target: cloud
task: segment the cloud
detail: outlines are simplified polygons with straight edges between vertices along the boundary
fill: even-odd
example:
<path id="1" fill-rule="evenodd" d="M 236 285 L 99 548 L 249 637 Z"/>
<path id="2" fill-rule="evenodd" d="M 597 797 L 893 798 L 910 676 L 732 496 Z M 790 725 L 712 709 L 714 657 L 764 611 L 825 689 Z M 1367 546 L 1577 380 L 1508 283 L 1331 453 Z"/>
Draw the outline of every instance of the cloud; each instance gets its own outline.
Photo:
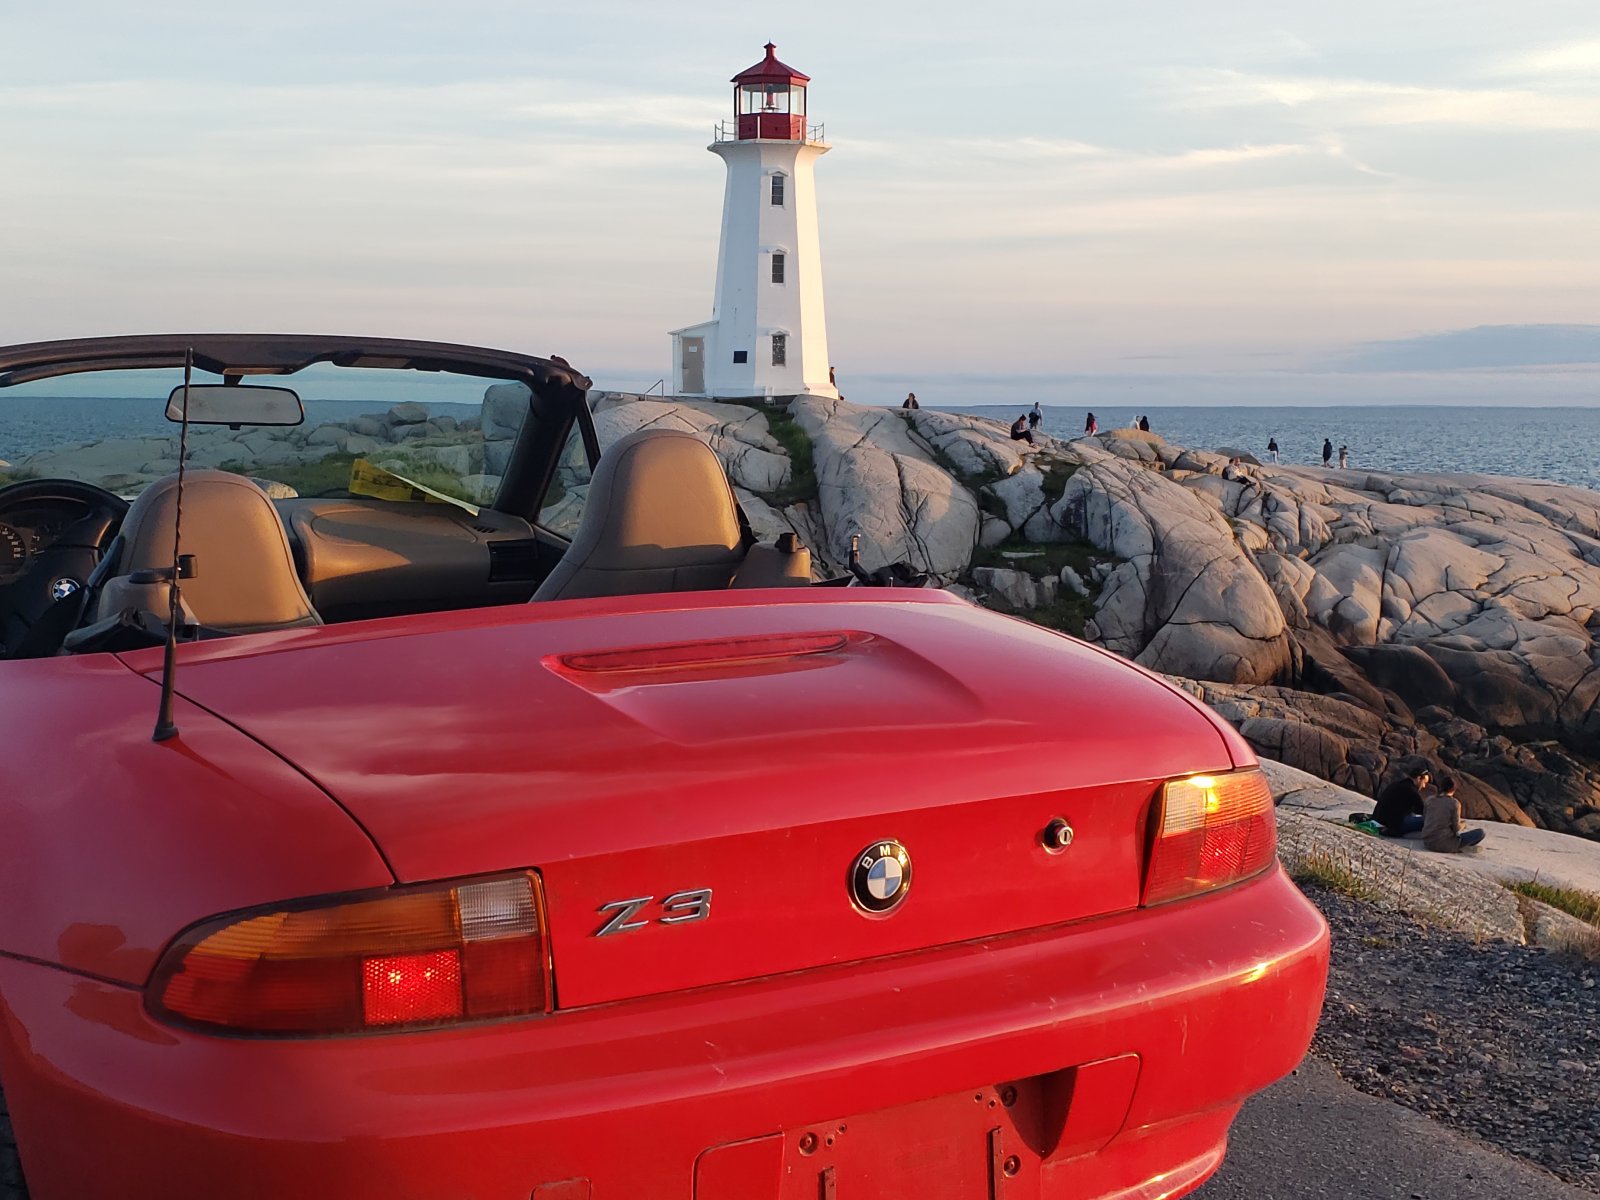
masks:
<path id="1" fill-rule="evenodd" d="M 1439 371 L 1585 365 L 1600 365 L 1600 325 L 1506 325 L 1484 326 L 1404 339 L 1366 343 L 1353 348 L 1333 362 L 1335 369 L 1353 371 Z"/>
<path id="2" fill-rule="evenodd" d="M 1412 85 L 1360 79 L 1255 75 L 1226 69 L 1173 72 L 1174 107 L 1226 109 L 1260 108 L 1297 111 L 1349 126 L 1454 125 L 1479 128 L 1600 131 L 1600 95 L 1564 94 L 1514 87 L 1448 87 Z"/>
<path id="3" fill-rule="evenodd" d="M 1510 56 L 1491 64 L 1485 73 L 1492 76 L 1516 77 L 1563 78 L 1568 77 L 1592 85 L 1600 72 L 1600 38 L 1559 44 Z"/>
<path id="4" fill-rule="evenodd" d="M 573 99 L 571 84 L 550 80 L 508 79 L 430 84 L 219 84 L 207 81 L 143 80 L 0 86 L 0 108 L 14 115 L 30 113 L 58 119 L 76 114 L 102 121 L 112 114 L 120 124 L 149 118 L 178 119 L 181 125 L 220 125 L 230 118 L 249 117 L 249 128 L 258 127 L 263 114 L 270 114 L 290 132 L 325 135 L 343 126 L 377 124 L 391 131 L 398 122 L 413 122 L 422 130 L 462 122 L 506 124 L 542 123 L 602 136 L 645 129 L 702 131 L 708 139 L 725 106 L 702 94 L 638 92 L 595 84 L 583 99 Z"/>
<path id="5" fill-rule="evenodd" d="M 1008 138 L 920 140 L 913 144 L 851 140 L 845 144 L 853 164 L 872 164 L 884 180 L 910 179 L 917 190 L 936 178 L 943 189 L 993 196 L 993 203 L 1004 206 L 1004 191 L 1034 193 L 1058 188 L 1074 196 L 1127 192 L 1134 203 L 1152 194 L 1192 188 L 1203 191 L 1255 189 L 1267 181 L 1290 187 L 1340 178 L 1352 184 L 1354 175 L 1387 176 L 1356 159 L 1339 136 L 1325 134 L 1300 142 L 1270 142 L 1207 146 L 1167 153 L 1137 151 L 1076 141 L 1026 136 Z M 896 165 L 892 173 L 882 170 L 885 163 Z"/>

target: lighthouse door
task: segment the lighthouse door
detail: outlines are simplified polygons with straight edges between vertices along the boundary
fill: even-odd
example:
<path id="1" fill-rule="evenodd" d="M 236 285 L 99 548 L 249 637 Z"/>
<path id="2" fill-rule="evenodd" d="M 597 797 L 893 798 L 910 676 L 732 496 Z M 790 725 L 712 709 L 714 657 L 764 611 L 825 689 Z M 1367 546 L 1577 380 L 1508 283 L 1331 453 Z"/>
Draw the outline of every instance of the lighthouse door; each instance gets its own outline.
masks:
<path id="1" fill-rule="evenodd" d="M 705 392 L 704 357 L 704 337 L 683 337 L 682 342 L 682 358 L 680 391 L 685 394 L 699 394 Z"/>

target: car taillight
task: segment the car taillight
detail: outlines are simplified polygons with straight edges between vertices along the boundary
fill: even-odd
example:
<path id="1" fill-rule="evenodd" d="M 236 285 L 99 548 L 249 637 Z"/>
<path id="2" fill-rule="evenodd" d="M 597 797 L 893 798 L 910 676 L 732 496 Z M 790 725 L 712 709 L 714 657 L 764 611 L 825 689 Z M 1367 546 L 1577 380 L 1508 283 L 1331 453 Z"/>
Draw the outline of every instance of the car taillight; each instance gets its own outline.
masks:
<path id="1" fill-rule="evenodd" d="M 304 906 L 286 906 L 210 921 L 187 932 L 162 956 L 149 989 L 149 1003 L 156 1014 L 245 1034 L 338 1034 L 548 1012 L 551 1006 L 551 967 L 542 893 L 537 874 L 517 875 L 407 887 Z"/>
<path id="2" fill-rule="evenodd" d="M 1163 785 L 1155 832 L 1141 903 L 1147 906 L 1206 892 L 1262 872 L 1275 858 L 1275 826 L 1273 800 L 1268 780 L 1258 768 L 1234 773 L 1171 780 Z"/>

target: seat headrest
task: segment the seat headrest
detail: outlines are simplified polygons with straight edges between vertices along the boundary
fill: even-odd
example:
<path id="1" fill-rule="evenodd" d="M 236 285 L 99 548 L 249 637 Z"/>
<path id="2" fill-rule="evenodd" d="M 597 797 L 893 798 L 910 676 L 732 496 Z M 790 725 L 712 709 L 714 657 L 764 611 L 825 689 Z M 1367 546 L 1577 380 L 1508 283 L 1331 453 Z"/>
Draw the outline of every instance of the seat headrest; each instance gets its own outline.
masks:
<path id="1" fill-rule="evenodd" d="M 720 462 L 710 447 L 689 433 L 672 430 L 640 430 L 617 441 L 602 454 L 590 486 L 579 527 L 561 561 L 534 594 L 535 601 L 725 588 L 745 553 L 745 541 L 736 501 Z"/>
<path id="2" fill-rule="evenodd" d="M 242 632 L 320 623 L 301 585 L 281 517 L 263 490 L 246 477 L 219 470 L 193 470 L 185 472 L 182 520 L 182 553 L 196 556 L 196 576 L 182 581 L 181 596 L 201 624 L 214 629 Z M 133 596 L 151 593 L 134 603 L 155 602 L 157 614 L 164 619 L 168 602 L 166 585 L 130 585 L 127 577 L 144 568 L 171 566 L 177 508 L 177 475 L 170 475 L 150 485 L 131 504 L 121 530 L 123 549 L 102 594 L 100 612 L 105 617 Z"/>
<path id="3" fill-rule="evenodd" d="M 688 433 L 669 430 L 640 430 L 614 443 L 601 457 L 589 493 L 582 524 L 574 541 L 575 548 L 592 532 L 594 540 L 587 553 L 587 565 L 601 570 L 668 568 L 683 565 L 686 551 L 695 551 L 694 561 L 739 561 L 744 549 L 736 502 L 719 459 L 707 444 Z"/>

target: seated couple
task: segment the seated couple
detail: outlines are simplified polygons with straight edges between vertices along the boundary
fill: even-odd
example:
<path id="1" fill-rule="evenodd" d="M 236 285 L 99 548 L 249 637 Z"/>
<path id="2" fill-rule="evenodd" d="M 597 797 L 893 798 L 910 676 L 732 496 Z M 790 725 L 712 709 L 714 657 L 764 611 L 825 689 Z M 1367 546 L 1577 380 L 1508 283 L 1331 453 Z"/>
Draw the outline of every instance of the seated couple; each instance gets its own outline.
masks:
<path id="1" fill-rule="evenodd" d="M 1432 773 L 1427 764 L 1419 764 L 1379 792 L 1372 818 L 1385 836 L 1398 837 L 1421 833 L 1425 849 L 1449 853 L 1459 852 L 1482 841 L 1485 835 L 1481 828 L 1463 832 L 1461 828 L 1461 804 L 1454 794 L 1456 786 L 1454 777 L 1442 772 L 1431 789 Z"/>

